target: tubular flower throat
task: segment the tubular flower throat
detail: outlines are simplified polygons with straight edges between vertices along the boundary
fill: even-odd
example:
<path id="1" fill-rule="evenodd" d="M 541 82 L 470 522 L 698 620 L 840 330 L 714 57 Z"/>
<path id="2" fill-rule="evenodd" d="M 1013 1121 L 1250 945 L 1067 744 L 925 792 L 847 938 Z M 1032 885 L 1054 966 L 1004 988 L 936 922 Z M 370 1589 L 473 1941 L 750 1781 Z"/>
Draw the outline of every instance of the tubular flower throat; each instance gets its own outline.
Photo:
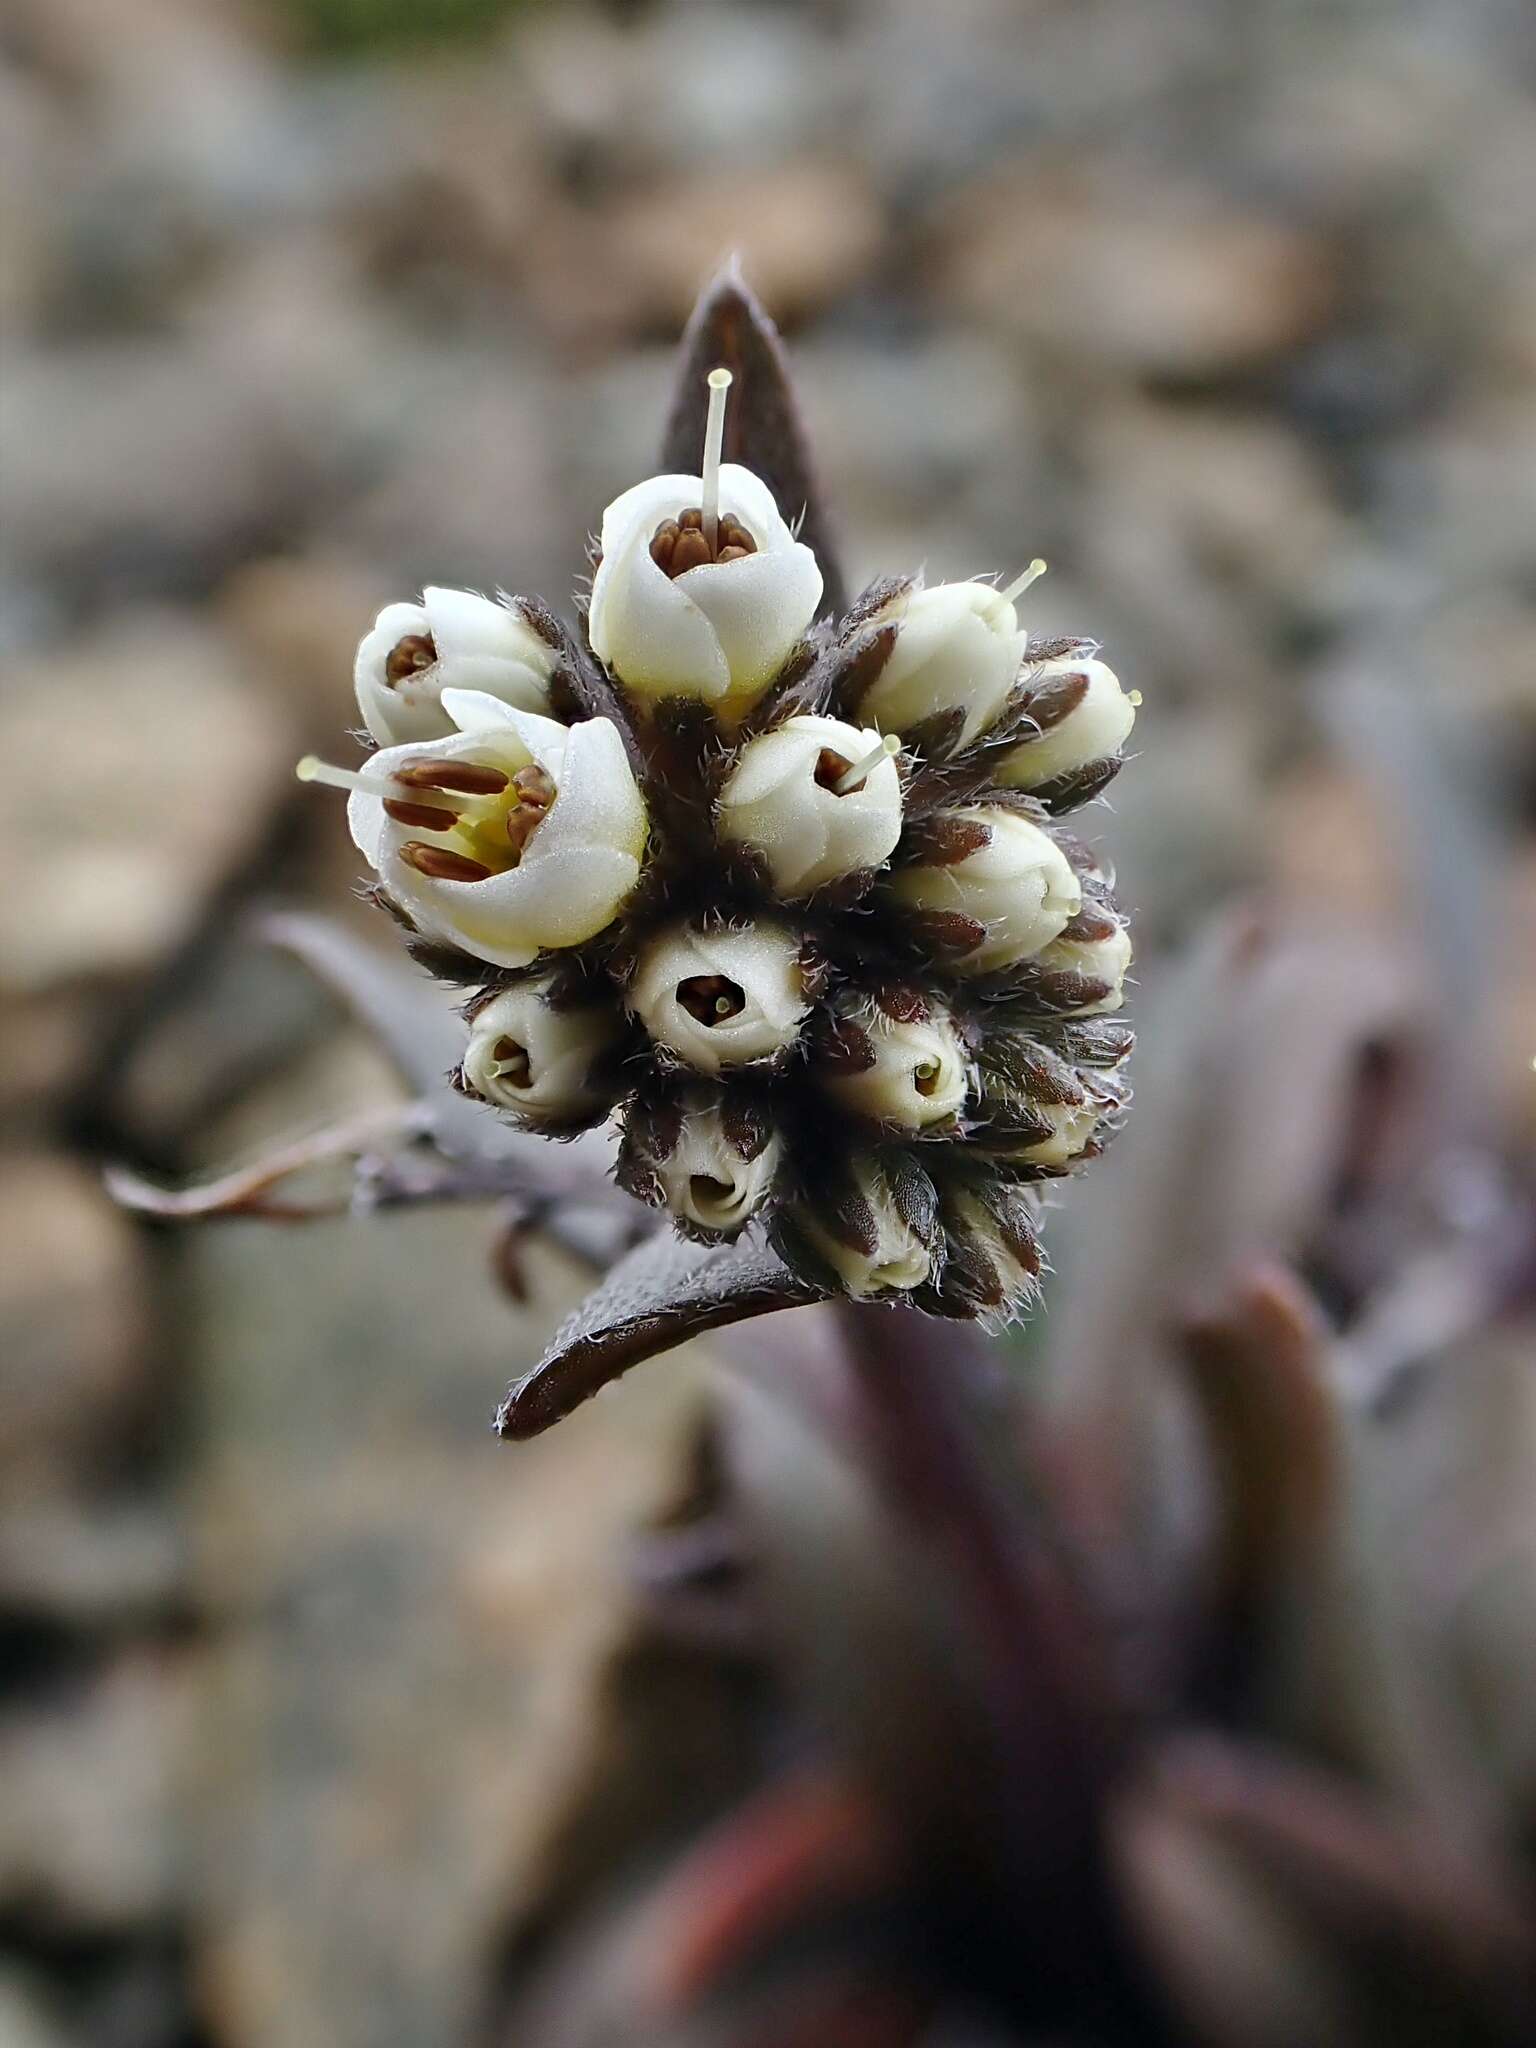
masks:
<path id="1" fill-rule="evenodd" d="M 619 1180 L 694 1240 L 726 1241 L 756 1227 L 813 1287 L 965 1317 L 1016 1313 L 1037 1285 L 1040 1186 L 1099 1153 L 1124 1112 L 1130 1029 L 1119 1017 L 1132 946 L 1104 869 L 1060 820 L 1100 791 L 1119 767 L 1137 704 L 1087 640 L 1031 641 L 1021 613 L 1039 561 L 1005 584 L 884 579 L 838 620 L 818 619 L 823 571 L 762 478 L 720 458 L 729 374 L 715 370 L 699 474 L 656 476 L 625 491 L 603 515 L 584 635 L 537 602 L 439 590 L 385 610 L 358 650 L 357 697 L 377 749 L 355 770 L 305 760 L 300 775 L 349 790 L 350 829 L 386 906 L 425 966 L 471 989 L 459 1088 L 525 1128 L 556 1136 L 617 1118 Z"/>

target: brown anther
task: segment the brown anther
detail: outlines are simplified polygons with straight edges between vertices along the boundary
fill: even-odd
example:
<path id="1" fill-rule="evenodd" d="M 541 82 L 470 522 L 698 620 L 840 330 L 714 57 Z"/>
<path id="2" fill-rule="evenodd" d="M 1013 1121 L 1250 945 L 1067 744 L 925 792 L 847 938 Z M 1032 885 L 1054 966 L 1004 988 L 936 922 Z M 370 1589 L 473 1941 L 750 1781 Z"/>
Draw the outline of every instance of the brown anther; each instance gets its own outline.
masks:
<path id="1" fill-rule="evenodd" d="M 491 877 L 492 870 L 479 862 L 454 852 L 418 841 L 406 841 L 399 849 L 399 858 L 418 872 L 435 879 L 475 882 Z"/>
<path id="2" fill-rule="evenodd" d="M 695 1174 L 690 1177 L 689 1187 L 690 1196 L 695 1206 L 701 1209 L 726 1201 L 735 1193 L 732 1185 L 708 1174 Z"/>
<path id="3" fill-rule="evenodd" d="M 557 792 L 552 778 L 540 767 L 533 765 L 518 771 L 511 780 L 516 801 L 507 813 L 505 824 L 507 838 L 516 855 L 520 858 L 529 840 L 553 803 Z"/>
<path id="4" fill-rule="evenodd" d="M 517 771 L 511 780 L 520 805 L 543 812 L 551 806 L 557 793 L 556 785 L 546 770 L 536 764 Z"/>
<path id="5" fill-rule="evenodd" d="M 509 1036 L 502 1036 L 496 1043 L 492 1053 L 498 1068 L 498 1077 L 507 1081 L 515 1088 L 527 1088 L 531 1079 L 531 1068 L 527 1048 Z"/>
<path id="6" fill-rule="evenodd" d="M 395 686 L 434 665 L 438 658 L 435 642 L 429 634 L 410 634 L 400 639 L 386 657 L 384 672 L 387 683 Z"/>
<path id="7" fill-rule="evenodd" d="M 457 812 L 425 804 L 392 799 L 383 799 L 383 808 L 387 816 L 399 824 L 417 829 L 441 832 L 451 831 L 459 822 Z"/>
<path id="8" fill-rule="evenodd" d="M 688 978 L 678 983 L 676 994 L 680 1006 L 699 1022 L 710 1027 L 742 1013 L 746 1006 L 745 993 L 737 983 L 722 975 L 702 975 Z"/>
<path id="9" fill-rule="evenodd" d="M 675 578 L 698 566 L 738 560 L 757 551 L 757 545 L 749 530 L 733 514 L 718 515 L 713 548 L 703 530 L 703 514 L 700 506 L 683 509 L 676 518 L 663 521 L 657 528 L 650 543 L 651 557 L 669 577 Z"/>
<path id="10" fill-rule="evenodd" d="M 819 786 L 836 794 L 851 794 L 865 787 L 865 778 L 845 789 L 839 789 L 837 785 L 854 764 L 832 748 L 822 748 L 819 753 L 814 771 L 814 779 Z"/>
<path id="11" fill-rule="evenodd" d="M 941 1063 L 937 1060 L 929 1060 L 916 1066 L 913 1071 L 913 1083 L 917 1092 L 924 1097 L 931 1097 L 936 1091 L 941 1073 Z"/>
<path id="12" fill-rule="evenodd" d="M 495 795 L 505 790 L 511 779 L 506 773 L 494 767 L 472 761 L 428 760 L 408 764 L 395 771 L 395 780 L 406 787 L 442 790 L 472 795 Z"/>
<path id="13" fill-rule="evenodd" d="M 670 574 L 675 578 L 694 568 L 709 564 L 712 559 L 712 552 L 702 531 L 684 530 L 679 535 L 673 551 Z"/>

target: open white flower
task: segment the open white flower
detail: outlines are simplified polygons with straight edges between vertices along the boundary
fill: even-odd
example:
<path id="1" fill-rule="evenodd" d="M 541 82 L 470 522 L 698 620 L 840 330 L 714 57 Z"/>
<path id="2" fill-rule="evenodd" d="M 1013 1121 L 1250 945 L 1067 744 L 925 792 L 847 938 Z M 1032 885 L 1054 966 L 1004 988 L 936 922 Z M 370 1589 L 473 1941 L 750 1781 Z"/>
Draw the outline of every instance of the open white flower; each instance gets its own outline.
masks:
<path id="1" fill-rule="evenodd" d="M 812 551 L 794 538 L 765 483 L 739 464 L 718 465 L 718 510 L 712 534 L 707 530 L 704 477 L 679 474 L 653 477 L 625 492 L 605 510 L 588 620 L 591 645 L 636 699 L 648 702 L 676 696 L 705 700 L 728 719 L 738 717 L 760 696 L 816 614 L 824 582 Z"/>
<path id="2" fill-rule="evenodd" d="M 1134 725 L 1138 700 L 1125 692 L 1113 670 L 1099 659 L 1067 657 L 1045 661 L 1032 674 L 1032 687 L 1037 688 L 1059 677 L 1084 677 L 1086 686 L 1078 702 L 1038 737 L 1021 743 L 1004 756 L 996 771 L 998 781 L 1007 786 L 1035 789 L 1064 775 L 1119 754 Z"/>
<path id="3" fill-rule="evenodd" d="M 806 714 L 795 716 L 745 745 L 720 794 L 716 826 L 722 839 L 752 848 L 763 856 L 776 892 L 785 899 L 801 898 L 827 883 L 882 866 L 896 846 L 902 830 L 902 797 L 898 770 L 878 731 L 859 728 L 836 719 Z"/>
<path id="4" fill-rule="evenodd" d="M 382 750 L 357 774 L 306 764 L 311 777 L 350 786 L 349 820 L 354 842 L 419 931 L 497 966 L 525 966 L 542 950 L 574 947 L 607 927 L 637 881 L 647 830 L 646 813 L 618 732 L 609 720 L 591 720 L 568 728 L 479 692 L 447 691 L 442 704 L 458 729 L 440 740 Z"/>
<path id="5" fill-rule="evenodd" d="M 862 1299 L 909 1291 L 929 1279 L 933 1263 L 933 1246 L 902 1203 L 892 1177 L 869 1155 L 858 1155 L 851 1161 L 849 1198 L 838 1202 L 834 1228 L 831 1203 L 796 1208 L 794 1223 L 819 1258 L 832 1269 L 849 1295 Z"/>
<path id="6" fill-rule="evenodd" d="M 769 1136 L 750 1159 L 728 1134 L 721 1099 L 703 1089 L 690 1090 L 684 1101 L 681 1125 L 675 1146 L 655 1167 L 668 1205 L 676 1215 L 700 1229 L 724 1236 L 735 1236 L 764 1204 L 783 1156 L 779 1138 Z"/>
<path id="7" fill-rule="evenodd" d="M 603 1089 L 593 1083 L 601 1060 L 623 1035 L 623 1022 L 610 1006 L 554 1004 L 550 1000 L 552 976 L 515 984 L 481 1007 L 473 1018 L 460 1076 L 466 1089 L 493 1105 L 541 1123 L 560 1123 L 589 1114 L 603 1102 Z"/>
<path id="8" fill-rule="evenodd" d="M 858 706 L 862 714 L 884 729 L 906 735 L 946 712 L 964 713 L 956 744 L 967 745 L 996 720 L 1017 681 L 1026 643 L 1012 599 L 1038 572 L 1033 568 L 1005 590 L 979 580 L 919 588 L 894 600 L 884 616 L 900 619 L 897 640 L 888 660 Z"/>
<path id="9" fill-rule="evenodd" d="M 848 1004 L 844 1012 L 855 1027 L 854 1045 L 861 1051 L 867 1047 L 870 1064 L 852 1072 L 852 1060 L 840 1071 L 820 1075 L 821 1085 L 847 1112 L 896 1129 L 917 1131 L 953 1120 L 964 1107 L 970 1089 L 971 1063 L 950 1015 L 936 1004 L 929 1004 L 924 1017 L 902 1020 L 870 1005 Z"/>
<path id="10" fill-rule="evenodd" d="M 959 913 L 986 926 L 985 938 L 956 964 L 965 972 L 987 974 L 1038 953 L 1056 937 L 1081 908 L 1081 884 L 1058 846 L 1042 829 L 1001 806 L 975 805 L 958 808 L 952 815 L 960 823 L 987 831 L 985 840 L 962 859 L 944 864 L 920 863 L 897 871 L 891 886 L 900 900 L 918 910 Z"/>
<path id="11" fill-rule="evenodd" d="M 354 673 L 357 701 L 367 729 L 382 747 L 446 737 L 455 727 L 441 700 L 445 689 L 482 691 L 517 709 L 546 715 L 554 653 L 513 608 L 473 592 L 427 587 L 420 604 L 396 603 L 385 608 L 359 646 Z"/>
<path id="12" fill-rule="evenodd" d="M 701 1073 L 716 1074 L 723 1068 L 775 1057 L 791 1044 L 809 1007 L 798 935 L 786 926 L 765 919 L 742 929 L 699 930 L 686 925 L 671 926 L 650 939 L 641 950 L 627 1000 L 653 1041 Z"/>
<path id="13" fill-rule="evenodd" d="M 1098 1001 L 1074 1009 L 1075 1016 L 1105 1014 L 1120 1010 L 1124 1001 L 1124 982 L 1132 957 L 1132 943 L 1128 929 L 1121 924 L 1109 935 L 1099 938 L 1078 940 L 1062 937 L 1053 941 L 1036 955 L 1035 965 L 1052 973 L 1069 972 L 1110 985 L 1110 993 Z"/>

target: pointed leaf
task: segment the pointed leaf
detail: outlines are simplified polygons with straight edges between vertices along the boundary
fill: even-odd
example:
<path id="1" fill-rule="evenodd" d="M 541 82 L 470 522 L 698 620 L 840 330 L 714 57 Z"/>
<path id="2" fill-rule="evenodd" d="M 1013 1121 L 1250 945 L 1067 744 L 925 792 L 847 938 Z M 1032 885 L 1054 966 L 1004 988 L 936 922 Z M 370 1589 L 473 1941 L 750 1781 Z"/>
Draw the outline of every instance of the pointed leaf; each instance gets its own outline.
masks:
<path id="1" fill-rule="evenodd" d="M 705 1331 L 818 1299 L 817 1291 L 792 1276 L 774 1252 L 762 1245 L 697 1246 L 667 1234 L 648 1239 L 623 1258 L 559 1329 L 541 1361 L 509 1391 L 495 1422 L 498 1435 L 518 1441 L 541 1433 L 633 1366 Z"/>
<path id="2" fill-rule="evenodd" d="M 813 470 L 804 428 L 776 328 L 732 263 L 717 276 L 700 297 L 683 338 L 677 378 L 660 461 L 665 472 L 698 473 L 707 411 L 707 373 L 717 365 L 729 369 L 735 378 L 725 423 L 724 458 L 750 468 L 769 485 L 784 517 L 792 523 L 803 513 L 799 534 L 816 555 L 825 581 L 821 612 L 840 615 L 845 603 L 843 578 Z"/>

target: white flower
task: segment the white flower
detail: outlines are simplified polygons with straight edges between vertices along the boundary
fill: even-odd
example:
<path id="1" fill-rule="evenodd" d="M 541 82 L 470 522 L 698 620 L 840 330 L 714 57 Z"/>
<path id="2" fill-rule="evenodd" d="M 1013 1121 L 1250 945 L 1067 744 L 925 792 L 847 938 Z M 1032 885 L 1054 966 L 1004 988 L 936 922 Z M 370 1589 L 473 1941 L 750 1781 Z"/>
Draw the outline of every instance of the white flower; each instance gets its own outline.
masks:
<path id="1" fill-rule="evenodd" d="M 985 924 L 986 937 L 957 963 L 965 972 L 986 973 L 1010 966 L 1038 952 L 1056 938 L 1081 907 L 1081 885 L 1059 847 L 1044 831 L 1015 813 L 997 806 L 977 805 L 961 807 L 951 815 L 960 823 L 987 830 L 987 840 L 960 860 L 945 864 L 919 864 L 898 871 L 891 885 L 900 900 L 919 910 L 957 913 Z"/>
<path id="2" fill-rule="evenodd" d="M 623 1025 L 611 1008 L 588 1005 L 569 1007 L 550 1003 L 551 976 L 507 988 L 475 1013 L 460 1074 L 465 1088 L 498 1108 L 514 1111 L 536 1122 L 562 1122 L 594 1111 L 602 1101 L 601 1089 L 593 1087 L 594 1068 L 622 1035 Z"/>
<path id="3" fill-rule="evenodd" d="M 739 716 L 761 694 L 814 617 L 824 584 L 812 550 L 794 539 L 766 485 L 746 468 L 725 463 L 719 467 L 719 520 L 714 551 L 696 526 L 690 536 L 675 530 L 681 515 L 700 509 L 704 483 L 700 476 L 662 475 L 636 485 L 608 506 L 601 526 L 601 560 L 594 577 L 588 623 L 591 645 L 634 696 L 648 701 L 677 696 L 706 700 L 729 718 Z"/>
<path id="4" fill-rule="evenodd" d="M 383 750 L 371 757 L 349 800 L 349 823 L 357 846 L 419 930 L 495 965 L 524 966 L 545 948 L 572 948 L 610 924 L 638 878 L 647 818 L 619 733 L 609 720 L 591 720 L 568 728 L 479 692 L 447 691 L 443 706 L 459 729 L 442 739 Z"/>
<path id="5" fill-rule="evenodd" d="M 710 1233 L 735 1236 L 761 1207 L 769 1194 L 783 1154 L 779 1139 L 772 1137 L 749 1159 L 728 1135 L 720 1100 L 703 1089 L 690 1090 L 684 1101 L 680 1133 L 669 1155 L 655 1166 L 668 1205 L 676 1215 Z"/>
<path id="6" fill-rule="evenodd" d="M 522 711 L 548 714 L 548 684 L 554 663 L 553 651 L 512 608 L 475 593 L 428 587 L 420 604 L 398 603 L 385 607 L 359 646 L 354 675 L 357 702 L 368 730 L 382 747 L 436 739 L 450 735 L 454 726 L 441 701 L 445 688 L 482 691 Z"/>
<path id="7" fill-rule="evenodd" d="M 933 1261 L 932 1244 L 907 1213 L 890 1176 L 868 1154 L 853 1159 L 851 1198 L 838 1203 L 839 1227 L 835 1233 L 809 1205 L 795 1209 L 794 1223 L 818 1256 L 833 1270 L 847 1292 L 858 1299 L 914 1289 L 929 1279 Z"/>
<path id="8" fill-rule="evenodd" d="M 1078 703 L 1037 738 L 1022 743 L 1004 756 L 996 771 L 998 781 L 1007 786 L 1035 789 L 1056 778 L 1119 754 L 1135 723 L 1136 703 L 1122 688 L 1113 670 L 1100 660 L 1067 657 L 1043 662 L 1032 674 L 1032 689 L 1059 677 L 1085 676 L 1088 687 Z"/>
<path id="9" fill-rule="evenodd" d="M 756 849 L 764 857 L 776 892 L 787 900 L 807 895 L 827 882 L 882 866 L 897 844 L 902 828 L 902 786 L 894 760 L 886 753 L 845 791 L 838 786 L 881 745 L 881 733 L 824 717 L 799 714 L 744 746 L 720 794 L 717 825 L 722 839 Z"/>
<path id="10" fill-rule="evenodd" d="M 873 1061 L 861 1071 L 841 1071 L 817 1076 L 828 1093 L 851 1113 L 891 1127 L 915 1131 L 955 1118 L 964 1107 L 970 1087 L 971 1064 L 951 1017 L 934 1004 L 923 1019 L 898 1020 L 869 1004 L 846 1007 L 846 1014 L 869 1050 Z"/>
<path id="11" fill-rule="evenodd" d="M 1099 1001 L 1074 1009 L 1073 1015 L 1094 1015 L 1110 1013 L 1121 1008 L 1124 1001 L 1124 981 L 1132 956 L 1132 944 L 1129 932 L 1124 926 L 1117 926 L 1113 934 L 1097 939 L 1076 940 L 1063 937 L 1055 940 L 1036 956 L 1035 965 L 1049 972 L 1069 972 L 1110 984 L 1110 993 Z"/>
<path id="12" fill-rule="evenodd" d="M 967 745 L 995 721 L 1017 681 L 1026 643 L 1013 603 L 994 585 L 975 581 L 940 585 L 896 599 L 886 615 L 900 617 L 899 631 L 891 655 L 860 703 L 860 712 L 885 730 L 908 734 L 939 714 L 955 710 L 964 711 L 958 745 Z"/>
<path id="13" fill-rule="evenodd" d="M 742 929 L 698 930 L 685 925 L 672 926 L 653 937 L 641 951 L 627 1000 L 653 1040 L 702 1073 L 717 1074 L 722 1068 L 774 1057 L 791 1044 L 808 1009 L 798 935 L 783 925 L 762 920 Z"/>

